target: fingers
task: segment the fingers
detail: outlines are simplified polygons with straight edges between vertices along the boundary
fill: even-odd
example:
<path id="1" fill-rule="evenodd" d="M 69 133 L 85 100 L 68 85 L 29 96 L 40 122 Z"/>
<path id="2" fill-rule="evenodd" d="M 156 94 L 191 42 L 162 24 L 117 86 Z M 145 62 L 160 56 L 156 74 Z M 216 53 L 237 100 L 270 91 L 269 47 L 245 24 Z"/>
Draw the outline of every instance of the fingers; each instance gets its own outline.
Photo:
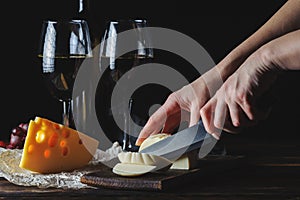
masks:
<path id="1" fill-rule="evenodd" d="M 216 101 L 216 104 L 214 113 L 215 113 L 213 117 L 214 117 L 214 118 L 213 122 L 215 127 L 219 129 L 222 129 L 224 125 L 225 121 L 225 119 L 227 119 L 228 115 L 227 117 L 228 109 L 226 103 L 223 101 Z"/>
<path id="2" fill-rule="evenodd" d="M 223 130 L 229 133 L 239 133 L 243 128 L 252 126 L 256 124 L 261 120 L 266 119 L 266 118 L 270 112 L 270 108 L 265 111 L 257 109 L 255 106 L 248 104 L 245 109 L 245 104 L 242 106 L 234 101 L 230 101 L 229 99 L 224 98 L 224 95 L 219 95 L 217 94 L 208 101 L 203 107 L 200 111 L 200 115 L 202 119 L 204 125 L 208 133 L 212 134 L 217 140 L 220 136 L 221 130 Z M 252 120 L 247 116 L 252 115 Z"/>
<path id="3" fill-rule="evenodd" d="M 155 112 L 152 115 L 149 119 L 146 124 L 141 131 L 136 141 L 136 146 L 140 146 L 143 141 L 148 137 L 153 134 L 156 134 L 160 132 L 166 123 L 167 121 L 168 123 L 165 128 L 167 129 L 171 129 L 178 121 L 176 121 L 178 116 L 178 111 L 180 117 L 180 108 L 177 102 L 176 96 L 171 94 L 163 105 Z"/>
<path id="4" fill-rule="evenodd" d="M 190 117 L 189 127 L 193 126 L 193 125 L 197 124 L 200 118 L 200 114 L 199 109 L 200 111 L 199 107 L 194 106 L 194 107 L 191 108 Z"/>
<path id="5" fill-rule="evenodd" d="M 164 107 L 160 107 L 157 111 L 153 113 L 153 114 L 149 119 L 146 124 L 141 131 L 136 141 L 136 145 L 139 146 L 140 146 L 143 141 L 148 137 L 153 134 L 158 133 L 161 129 L 167 118 L 167 115 Z"/>
<path id="6" fill-rule="evenodd" d="M 241 126 L 246 127 L 252 126 L 252 125 L 256 124 L 255 118 L 253 114 L 254 113 L 251 113 L 252 117 L 252 119 L 250 119 L 243 109 L 240 105 L 235 102 L 231 102 L 229 103 L 228 104 L 230 117 L 233 127 L 235 127 L 237 128 Z"/>
<path id="7" fill-rule="evenodd" d="M 220 130 L 218 130 L 216 126 L 214 124 L 215 111 L 216 103 L 217 103 L 216 99 L 212 98 L 205 104 L 200 111 L 200 115 L 205 128 L 207 132 L 211 134 L 217 139 L 221 138 L 220 137 L 220 133 L 219 135 Z"/>
<path id="8" fill-rule="evenodd" d="M 223 130 L 229 133 L 239 133 L 243 127 L 254 125 L 257 121 L 249 120 L 248 118 L 241 108 L 237 103 L 233 102 L 229 102 L 224 97 L 224 95 L 217 94 L 208 101 L 205 105 L 200 111 L 200 114 L 204 125 L 207 131 L 211 134 L 217 139 L 219 138 L 222 130 Z"/>
<path id="9" fill-rule="evenodd" d="M 251 126 L 257 124 L 259 120 L 260 121 L 265 120 L 269 115 L 271 110 L 271 106 L 266 109 L 259 109 L 256 105 L 255 107 L 255 103 L 251 103 L 251 102 L 247 100 L 242 100 L 244 101 L 237 101 L 237 103 L 235 103 L 235 107 L 238 108 L 239 112 L 237 113 L 233 113 L 234 108 L 231 108 L 232 112 L 231 117 L 236 119 L 232 119 L 233 123 L 236 126 L 240 126 L 238 125 L 243 124 L 243 126 Z M 235 118 L 235 117 L 239 117 L 240 118 Z"/>
<path id="10" fill-rule="evenodd" d="M 253 120 L 255 119 L 254 115 L 255 116 L 253 111 L 253 107 L 252 107 L 250 102 L 247 99 L 243 98 L 237 98 L 236 104 L 238 104 L 235 106 L 239 106 L 243 111 L 249 120 Z M 236 123 L 235 121 L 234 124 Z M 236 118 L 235 120 L 237 120 Z"/>

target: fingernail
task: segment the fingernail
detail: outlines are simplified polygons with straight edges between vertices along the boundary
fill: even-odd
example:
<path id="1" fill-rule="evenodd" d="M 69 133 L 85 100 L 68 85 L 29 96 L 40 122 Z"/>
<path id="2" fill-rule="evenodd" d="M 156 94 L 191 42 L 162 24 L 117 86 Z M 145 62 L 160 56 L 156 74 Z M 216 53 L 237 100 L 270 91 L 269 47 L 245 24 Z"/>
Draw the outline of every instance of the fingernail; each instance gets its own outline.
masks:
<path id="1" fill-rule="evenodd" d="M 235 127 L 239 127 L 240 126 L 240 122 L 238 121 L 234 121 L 233 124 Z"/>
<path id="2" fill-rule="evenodd" d="M 216 139 L 219 140 L 220 138 L 218 134 L 214 133 L 210 134 Z"/>
<path id="3" fill-rule="evenodd" d="M 140 138 L 139 137 L 136 141 L 135 145 L 138 146 L 140 146 L 142 142 L 142 139 Z"/>
<path id="4" fill-rule="evenodd" d="M 140 146 L 140 142 L 137 140 L 135 143 L 136 146 Z"/>

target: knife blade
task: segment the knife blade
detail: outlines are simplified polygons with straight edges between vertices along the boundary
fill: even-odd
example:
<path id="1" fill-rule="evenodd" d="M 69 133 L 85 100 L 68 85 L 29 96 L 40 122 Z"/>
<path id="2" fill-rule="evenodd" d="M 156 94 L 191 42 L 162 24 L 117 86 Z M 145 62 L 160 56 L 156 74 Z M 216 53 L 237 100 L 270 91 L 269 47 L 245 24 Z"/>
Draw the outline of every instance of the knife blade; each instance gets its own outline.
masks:
<path id="1" fill-rule="evenodd" d="M 206 131 L 202 121 L 200 120 L 197 124 L 191 127 L 187 128 L 172 135 L 153 144 L 141 150 L 140 153 L 145 153 L 152 154 L 164 157 L 172 161 L 176 160 L 181 156 L 186 153 L 199 148 L 198 159 L 202 158 L 206 156 L 212 149 L 215 145 L 218 140 L 216 139 L 210 134 Z"/>

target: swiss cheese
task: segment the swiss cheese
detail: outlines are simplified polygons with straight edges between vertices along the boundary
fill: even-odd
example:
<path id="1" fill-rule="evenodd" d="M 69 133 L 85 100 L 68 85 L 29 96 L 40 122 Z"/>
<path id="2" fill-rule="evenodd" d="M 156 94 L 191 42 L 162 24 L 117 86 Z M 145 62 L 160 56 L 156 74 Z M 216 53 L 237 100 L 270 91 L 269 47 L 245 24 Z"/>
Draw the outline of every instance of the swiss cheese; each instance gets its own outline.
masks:
<path id="1" fill-rule="evenodd" d="M 19 166 L 22 168 L 35 172 L 42 173 L 56 173 L 64 171 L 71 171 L 83 167 L 89 163 L 98 147 L 99 142 L 96 140 L 82 133 L 70 128 L 41 117 L 36 117 L 34 121 L 30 120 L 21 160 Z"/>

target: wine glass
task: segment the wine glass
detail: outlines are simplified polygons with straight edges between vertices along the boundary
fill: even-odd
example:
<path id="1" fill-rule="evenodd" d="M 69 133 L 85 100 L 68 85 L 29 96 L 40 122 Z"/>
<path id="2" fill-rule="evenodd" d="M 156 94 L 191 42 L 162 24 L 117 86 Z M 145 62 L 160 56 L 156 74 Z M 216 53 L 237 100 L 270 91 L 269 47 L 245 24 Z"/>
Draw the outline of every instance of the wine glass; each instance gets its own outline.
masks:
<path id="1" fill-rule="evenodd" d="M 153 50 L 151 47 L 151 40 L 150 35 L 140 29 L 148 27 L 148 22 L 144 19 L 122 19 L 120 20 L 115 20 L 107 21 L 105 29 L 101 39 L 99 54 L 99 66 L 102 71 L 102 75 L 97 87 L 95 107 L 98 120 L 106 136 L 113 142 L 118 141 L 123 150 L 132 151 L 137 151 L 138 147 L 134 145 L 140 130 L 133 130 L 134 126 L 130 122 L 131 120 L 140 126 L 144 125 L 146 121 L 146 118 L 140 115 L 138 107 L 136 107 L 140 100 L 136 99 L 132 96 L 126 99 L 127 93 L 130 86 L 126 84 L 120 85 L 120 79 L 122 78 L 129 82 L 135 77 L 134 69 L 143 64 L 153 62 Z M 119 99 L 117 104 L 112 105 L 112 99 L 113 91 L 117 88 L 122 88 L 117 91 Z M 130 31 L 131 40 L 124 40 L 119 41 L 121 34 Z M 124 53 L 123 50 L 129 47 L 133 50 Z M 122 122 L 117 124 L 117 118 Z"/>
<path id="2" fill-rule="evenodd" d="M 92 58 L 92 52 L 90 35 L 88 25 L 85 20 L 43 20 L 38 50 L 38 57 L 40 60 L 42 77 L 51 95 L 63 103 L 62 124 L 75 129 L 75 125 L 72 113 L 72 91 L 76 75 L 84 59 Z"/>

